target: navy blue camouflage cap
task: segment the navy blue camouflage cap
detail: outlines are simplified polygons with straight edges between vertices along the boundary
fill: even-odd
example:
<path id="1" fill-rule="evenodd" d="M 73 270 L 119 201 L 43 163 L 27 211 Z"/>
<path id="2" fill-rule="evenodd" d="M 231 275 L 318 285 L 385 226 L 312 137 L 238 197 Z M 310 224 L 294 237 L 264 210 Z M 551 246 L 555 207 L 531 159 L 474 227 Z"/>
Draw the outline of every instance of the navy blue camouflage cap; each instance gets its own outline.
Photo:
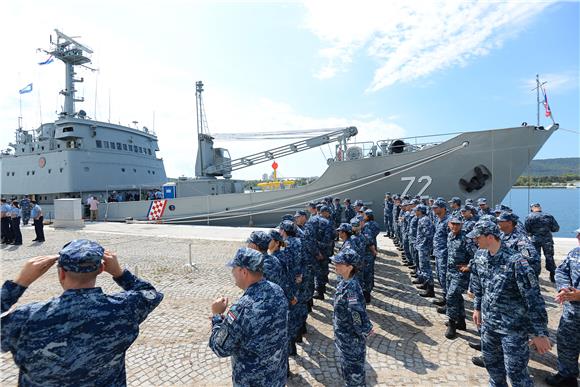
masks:
<path id="1" fill-rule="evenodd" d="M 269 244 L 271 240 L 271 237 L 266 233 L 262 231 L 255 231 L 250 234 L 250 236 L 246 242 L 249 243 L 253 243 L 257 245 L 261 250 L 267 250 Z"/>
<path id="2" fill-rule="evenodd" d="M 499 222 L 507 221 L 518 222 L 516 221 L 520 218 L 517 215 L 507 211 L 503 211 L 497 218 L 498 223 Z"/>
<path id="3" fill-rule="evenodd" d="M 466 198 L 465 204 L 468 205 L 472 205 L 474 204 L 474 200 L 472 198 L 468 198 L 467 200 Z"/>
<path id="4" fill-rule="evenodd" d="M 293 222 L 286 220 L 282 222 L 281 222 L 279 226 L 280 229 L 286 232 L 292 231 L 295 230 L 295 226 Z"/>
<path id="5" fill-rule="evenodd" d="M 356 218 L 359 222 L 364 221 L 364 216 L 360 215 L 357 215 Z"/>
<path id="6" fill-rule="evenodd" d="M 474 238 L 482 235 L 486 236 L 491 235 L 498 237 L 500 236 L 500 231 L 496 223 L 490 221 L 480 220 L 474 226 L 471 232 L 467 234 L 467 237 Z"/>
<path id="7" fill-rule="evenodd" d="M 345 198 L 344 201 L 345 202 L 351 203 L 351 199 L 349 198 Z"/>
<path id="8" fill-rule="evenodd" d="M 341 223 L 337 229 L 335 230 L 338 232 L 343 231 L 352 234 L 353 230 L 352 229 L 352 225 L 348 223 Z"/>
<path id="9" fill-rule="evenodd" d="M 294 216 L 295 217 L 303 216 L 307 216 L 307 212 L 304 210 L 297 210 Z"/>
<path id="10" fill-rule="evenodd" d="M 364 214 L 368 216 L 374 216 L 374 213 L 372 209 L 365 209 Z"/>
<path id="11" fill-rule="evenodd" d="M 457 217 L 452 217 L 449 219 L 449 223 L 456 224 L 462 224 L 463 222 L 461 218 Z"/>
<path id="12" fill-rule="evenodd" d="M 354 206 L 363 206 L 364 204 L 362 200 L 356 200 L 354 204 Z"/>
<path id="13" fill-rule="evenodd" d="M 530 208 L 538 207 L 542 208 L 541 207 L 540 203 L 534 203 L 530 205 Z"/>
<path id="14" fill-rule="evenodd" d="M 420 204 L 416 206 L 414 210 L 417 211 L 419 211 L 423 213 L 424 214 L 426 214 L 428 211 L 426 206 L 422 204 Z"/>
<path id="15" fill-rule="evenodd" d="M 484 214 L 486 215 L 482 215 L 479 219 L 481 221 L 485 220 L 486 221 L 490 221 L 494 223 L 497 223 L 498 219 L 494 216 L 490 214 Z"/>
<path id="16" fill-rule="evenodd" d="M 294 218 L 294 215 L 290 214 L 286 214 L 282 216 L 281 220 L 283 221 L 288 220 L 292 220 L 293 222 Z"/>
<path id="17" fill-rule="evenodd" d="M 341 199 L 337 197 L 332 200 L 335 202 L 340 202 Z"/>
<path id="18" fill-rule="evenodd" d="M 96 271 L 100 267 L 104 253 L 104 249 L 101 245 L 94 241 L 83 239 L 77 239 L 65 244 L 59 253 L 58 265 L 63 269 L 70 272 L 85 273 Z"/>
<path id="19" fill-rule="evenodd" d="M 324 205 L 322 205 L 319 210 L 321 213 L 324 212 L 330 212 L 330 208 L 328 206 Z"/>
<path id="20" fill-rule="evenodd" d="M 449 202 L 449 203 L 461 205 L 461 199 L 458 197 L 452 197 L 450 201 Z"/>
<path id="21" fill-rule="evenodd" d="M 391 192 L 387 192 L 386 191 L 385 196 L 391 196 Z"/>
<path id="22" fill-rule="evenodd" d="M 468 211 L 473 212 L 475 211 L 475 207 L 474 207 L 470 205 L 466 204 L 462 207 L 461 207 L 460 211 L 462 212 L 466 212 Z"/>
<path id="23" fill-rule="evenodd" d="M 360 219 L 359 221 L 358 217 L 356 217 L 350 220 L 350 225 L 353 227 L 360 227 Z"/>
<path id="24" fill-rule="evenodd" d="M 420 204 L 420 200 L 416 198 L 411 200 L 411 204 Z"/>
<path id="25" fill-rule="evenodd" d="M 232 268 L 235 267 L 245 268 L 253 272 L 263 272 L 263 254 L 255 250 L 245 247 L 241 247 L 236 253 L 232 260 L 225 265 Z"/>
<path id="26" fill-rule="evenodd" d="M 312 208 L 316 208 L 316 203 L 312 202 L 309 202 L 307 205 L 307 207 Z"/>
<path id="27" fill-rule="evenodd" d="M 357 211 L 360 213 L 364 213 L 367 209 L 367 208 L 363 206 Z"/>
<path id="28" fill-rule="evenodd" d="M 321 203 L 317 203 L 315 208 L 317 208 L 315 209 L 319 212 L 321 212 L 321 209 L 324 205 Z"/>
<path id="29" fill-rule="evenodd" d="M 434 208 L 445 208 L 447 207 L 447 203 L 443 200 L 441 200 L 437 199 L 432 205 L 431 207 Z"/>
<path id="30" fill-rule="evenodd" d="M 497 204 L 494 208 L 494 213 L 501 213 L 502 211 L 501 205 L 499 204 Z"/>
<path id="31" fill-rule="evenodd" d="M 269 235 L 271 239 L 276 241 L 283 242 L 284 240 L 282 236 L 279 231 L 275 230 L 271 230 L 269 233 Z"/>
<path id="32" fill-rule="evenodd" d="M 478 198 L 477 203 L 478 205 L 487 204 L 487 199 L 482 197 L 483 198 Z"/>
<path id="33" fill-rule="evenodd" d="M 356 266 L 357 262 L 358 262 L 359 258 L 358 254 L 353 250 L 349 248 L 347 248 L 340 251 L 335 255 L 330 257 L 331 261 L 336 264 L 346 264 Z"/>

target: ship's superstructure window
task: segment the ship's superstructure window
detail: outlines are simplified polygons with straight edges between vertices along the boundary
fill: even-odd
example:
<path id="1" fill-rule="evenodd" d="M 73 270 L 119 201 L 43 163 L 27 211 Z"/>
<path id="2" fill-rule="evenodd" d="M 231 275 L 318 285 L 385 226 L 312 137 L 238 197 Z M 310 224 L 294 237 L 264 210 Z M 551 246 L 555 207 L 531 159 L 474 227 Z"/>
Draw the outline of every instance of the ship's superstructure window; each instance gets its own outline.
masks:
<path id="1" fill-rule="evenodd" d="M 11 176 L 15 176 L 15 172 L 13 172 L 12 171 Z"/>
<path id="2" fill-rule="evenodd" d="M 34 152 L 34 147 L 31 147 L 31 152 Z"/>
<path id="3" fill-rule="evenodd" d="M 63 127 L 63 132 L 71 132 L 75 129 L 72 127 L 65 127 L 64 129 Z"/>
<path id="4" fill-rule="evenodd" d="M 151 148 L 147 149 L 149 155 L 153 154 L 152 153 L 151 149 L 149 149 Z"/>
<path id="5" fill-rule="evenodd" d="M 139 152 L 142 153 L 143 153 L 143 151 L 142 147 L 139 147 Z"/>
<path id="6" fill-rule="evenodd" d="M 48 169 L 48 173 L 51 174 L 51 169 Z"/>
<path id="7" fill-rule="evenodd" d="M 63 172 L 63 168 L 61 168 L 59 170 L 61 174 Z"/>
<path id="8" fill-rule="evenodd" d="M 102 148 L 102 141 L 100 140 L 96 140 L 96 144 L 97 148 Z"/>
<path id="9" fill-rule="evenodd" d="M 32 175 L 35 175 L 35 171 L 32 171 Z"/>
<path id="10" fill-rule="evenodd" d="M 85 167 L 83 168 L 85 172 L 89 172 L 90 168 L 89 167 Z"/>
<path id="11" fill-rule="evenodd" d="M 123 148 L 123 150 L 127 151 L 128 147 L 127 149 L 127 144 L 122 144 Z"/>
<path id="12" fill-rule="evenodd" d="M 124 172 L 125 172 L 125 168 L 121 168 L 121 171 Z"/>
<path id="13" fill-rule="evenodd" d="M 137 153 L 138 152 L 138 148 L 135 144 L 134 148 L 134 152 Z"/>
<path id="14" fill-rule="evenodd" d="M 106 149 L 109 149 L 109 142 L 107 141 L 103 141 L 104 145 L 105 150 Z"/>
<path id="15" fill-rule="evenodd" d="M 121 143 L 117 142 L 116 144 L 117 150 L 122 150 L 122 146 Z"/>
<path id="16" fill-rule="evenodd" d="M 129 151 L 131 151 L 132 153 L 133 149 L 133 145 L 129 144 L 131 145 L 128 145 Z"/>
<path id="17" fill-rule="evenodd" d="M 133 172 L 136 173 L 136 169 L 134 168 L 133 167 Z"/>
<path id="18" fill-rule="evenodd" d="M 42 148 L 40 149 L 45 150 L 45 147 L 43 146 L 40 147 Z"/>
<path id="19" fill-rule="evenodd" d="M 30 174 L 30 171 L 27 171 L 27 176 L 31 175 Z"/>

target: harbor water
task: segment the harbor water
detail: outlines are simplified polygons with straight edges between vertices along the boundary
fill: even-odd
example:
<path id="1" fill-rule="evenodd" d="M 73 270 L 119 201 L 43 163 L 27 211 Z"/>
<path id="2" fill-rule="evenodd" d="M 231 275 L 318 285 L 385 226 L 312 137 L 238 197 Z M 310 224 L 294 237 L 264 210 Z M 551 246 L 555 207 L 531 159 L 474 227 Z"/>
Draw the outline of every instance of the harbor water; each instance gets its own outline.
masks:
<path id="1" fill-rule="evenodd" d="M 530 212 L 529 205 L 535 203 L 540 203 L 543 211 L 548 213 L 554 216 L 560 226 L 560 232 L 554 233 L 554 237 L 572 238 L 575 236 L 574 231 L 580 227 L 580 212 L 579 208 L 580 200 L 580 189 L 552 188 L 512 188 L 502 203 L 512 208 L 515 213 L 523 219 Z"/>

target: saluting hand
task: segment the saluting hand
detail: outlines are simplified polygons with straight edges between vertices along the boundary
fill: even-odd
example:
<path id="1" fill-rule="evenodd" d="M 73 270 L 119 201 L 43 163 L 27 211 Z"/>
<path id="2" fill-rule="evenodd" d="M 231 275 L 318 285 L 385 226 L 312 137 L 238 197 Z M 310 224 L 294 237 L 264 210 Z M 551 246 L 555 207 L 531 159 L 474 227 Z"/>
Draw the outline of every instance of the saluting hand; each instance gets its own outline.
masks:
<path id="1" fill-rule="evenodd" d="M 29 259 L 23 266 L 19 275 L 14 282 L 22 286 L 27 287 L 40 277 L 58 260 L 59 256 L 57 253 L 53 255 L 39 256 Z"/>
<path id="2" fill-rule="evenodd" d="M 113 278 L 118 278 L 123 274 L 123 270 L 118 262 L 117 255 L 109 250 L 105 250 L 103 257 L 104 271 L 112 275 Z"/>
<path id="3" fill-rule="evenodd" d="M 228 298 L 224 297 L 220 297 L 213 302 L 211 306 L 211 310 L 212 314 L 223 314 L 225 311 L 228 305 Z"/>

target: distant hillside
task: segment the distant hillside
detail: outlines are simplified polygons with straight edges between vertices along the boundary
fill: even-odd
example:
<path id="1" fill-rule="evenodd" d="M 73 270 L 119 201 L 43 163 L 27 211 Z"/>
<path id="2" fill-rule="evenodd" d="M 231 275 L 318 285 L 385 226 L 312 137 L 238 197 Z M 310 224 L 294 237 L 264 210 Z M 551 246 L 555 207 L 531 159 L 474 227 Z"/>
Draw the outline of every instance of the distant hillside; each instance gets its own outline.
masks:
<path id="1" fill-rule="evenodd" d="M 538 176 L 560 176 L 568 174 L 569 175 L 580 175 L 580 158 L 553 158 L 555 159 L 532 160 L 529 170 L 524 171 L 523 175 Z"/>

